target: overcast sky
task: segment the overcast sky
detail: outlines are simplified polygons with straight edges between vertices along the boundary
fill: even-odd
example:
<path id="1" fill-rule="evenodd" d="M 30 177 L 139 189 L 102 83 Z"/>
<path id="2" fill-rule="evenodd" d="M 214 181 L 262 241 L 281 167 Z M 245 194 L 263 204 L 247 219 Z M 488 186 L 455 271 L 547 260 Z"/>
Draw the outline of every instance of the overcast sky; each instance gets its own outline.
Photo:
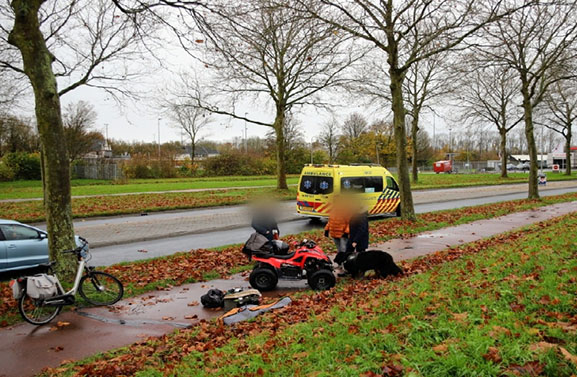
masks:
<path id="1" fill-rule="evenodd" d="M 98 115 L 96 128 L 104 134 L 108 124 L 108 138 L 130 141 L 150 141 L 157 140 L 160 126 L 160 141 L 181 140 L 181 133 L 167 117 L 160 112 L 158 98 L 167 85 L 178 80 L 178 75 L 174 72 L 193 71 L 201 82 L 206 73 L 204 67 L 178 47 L 168 45 L 156 53 L 166 66 L 159 70 L 150 61 L 151 72 L 131 84 L 131 89 L 142 94 L 140 100 L 123 100 L 121 106 L 105 91 L 87 87 L 80 87 L 62 97 L 63 108 L 69 103 L 83 100 L 92 104 Z M 335 106 L 331 114 L 326 111 L 309 107 L 293 109 L 296 118 L 300 121 L 301 127 L 307 141 L 317 137 L 321 130 L 322 124 L 334 115 L 340 121 L 353 112 L 360 112 L 370 121 L 381 118 L 390 119 L 390 109 L 378 109 L 368 107 L 362 103 L 355 103 L 356 94 L 339 94 L 336 99 L 333 92 L 324 94 Z M 219 141 L 229 141 L 236 137 L 243 137 L 246 122 L 219 115 L 200 136 L 205 139 Z M 264 103 L 247 102 L 238 107 L 238 115 L 248 114 L 248 118 L 264 121 L 273 121 L 274 109 Z M 247 128 L 248 136 L 264 136 L 269 128 L 248 123 Z M 433 137 L 433 115 L 429 112 L 422 115 L 421 125 Z M 434 123 L 437 135 L 446 131 L 445 121 L 437 116 Z M 32 101 L 24 107 L 32 114 Z M 59 87 L 64 87 L 67 83 L 62 81 Z M 440 105 L 436 112 L 443 113 Z"/>

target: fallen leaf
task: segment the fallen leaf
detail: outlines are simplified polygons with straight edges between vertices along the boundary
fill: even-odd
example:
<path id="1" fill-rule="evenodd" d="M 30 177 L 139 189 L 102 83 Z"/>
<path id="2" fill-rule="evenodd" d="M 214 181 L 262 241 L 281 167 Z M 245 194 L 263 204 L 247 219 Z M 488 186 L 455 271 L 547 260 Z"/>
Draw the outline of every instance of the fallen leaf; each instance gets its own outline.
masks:
<path id="1" fill-rule="evenodd" d="M 193 301 L 189 303 L 186 305 L 190 307 L 194 306 L 198 306 L 199 304 L 199 302 L 197 301 Z"/>
<path id="2" fill-rule="evenodd" d="M 148 251 L 149 250 L 142 249 L 138 249 L 137 252 L 143 253 L 147 253 Z"/>
<path id="3" fill-rule="evenodd" d="M 163 318 L 162 316 L 162 320 L 171 321 L 175 319 L 175 317 L 168 316 L 164 316 Z"/>
<path id="4" fill-rule="evenodd" d="M 558 346 L 555 344 L 541 341 L 536 343 L 531 344 L 528 348 L 531 352 L 542 352 L 547 351 L 552 348 L 556 348 Z"/>
<path id="5" fill-rule="evenodd" d="M 573 366 L 577 366 L 577 356 L 573 355 L 567 351 L 564 347 L 559 346 L 559 349 L 561 353 L 565 358 L 568 362 L 569 361 L 575 365 Z"/>
<path id="6" fill-rule="evenodd" d="M 196 315 L 185 315 L 184 318 L 187 319 L 195 319 L 199 317 L 195 314 Z"/>
<path id="7" fill-rule="evenodd" d="M 59 352 L 63 350 L 64 348 L 61 346 L 58 346 L 54 347 L 50 347 L 51 350 L 55 352 Z"/>
<path id="8" fill-rule="evenodd" d="M 453 318 L 455 321 L 463 323 L 467 318 L 468 316 L 468 312 L 465 312 L 461 313 L 452 313 Z"/>
<path id="9" fill-rule="evenodd" d="M 498 348 L 494 347 L 489 347 L 487 353 L 483 354 L 483 358 L 494 363 L 498 363 L 502 361 Z"/>
<path id="10" fill-rule="evenodd" d="M 432 348 L 433 351 L 438 354 L 446 352 L 448 350 L 448 346 L 446 344 L 442 343 L 433 347 Z"/>
<path id="11" fill-rule="evenodd" d="M 540 375 L 544 370 L 544 365 L 536 361 L 532 361 L 523 365 L 513 364 L 508 367 L 505 371 L 505 373 L 509 373 L 518 376 L 525 376 L 536 377 Z"/>

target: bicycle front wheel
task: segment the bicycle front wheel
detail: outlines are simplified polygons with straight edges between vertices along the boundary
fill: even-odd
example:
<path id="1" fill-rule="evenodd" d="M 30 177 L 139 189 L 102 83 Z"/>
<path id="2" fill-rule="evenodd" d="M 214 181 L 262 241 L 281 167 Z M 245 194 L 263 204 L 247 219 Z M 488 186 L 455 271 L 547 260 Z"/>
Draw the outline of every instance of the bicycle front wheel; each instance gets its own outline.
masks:
<path id="1" fill-rule="evenodd" d="M 30 298 L 25 292 L 19 300 L 19 304 L 18 307 L 20 314 L 24 320 L 34 325 L 43 325 L 48 323 L 54 319 L 59 314 L 62 309 L 62 306 L 56 306 L 44 305 L 43 300 L 38 300 Z"/>
<path id="2" fill-rule="evenodd" d="M 112 305 L 120 300 L 123 296 L 124 291 L 122 283 L 115 277 L 107 273 L 96 271 L 92 271 L 81 278 L 78 292 L 83 299 L 93 305 L 99 306 Z"/>

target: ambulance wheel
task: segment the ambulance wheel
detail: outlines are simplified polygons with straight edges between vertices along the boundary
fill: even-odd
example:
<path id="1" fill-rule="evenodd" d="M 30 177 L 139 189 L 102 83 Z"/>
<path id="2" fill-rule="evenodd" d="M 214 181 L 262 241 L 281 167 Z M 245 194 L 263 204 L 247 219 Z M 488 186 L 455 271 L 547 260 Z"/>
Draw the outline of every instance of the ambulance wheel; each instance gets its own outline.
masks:
<path id="1" fill-rule="evenodd" d="M 326 290 L 330 289 L 336 285 L 336 279 L 332 271 L 326 269 L 322 269 L 313 273 L 308 279 L 308 283 L 311 288 L 315 290 Z"/>
<path id="2" fill-rule="evenodd" d="M 278 277 L 275 271 L 269 268 L 263 268 L 255 268 L 251 273 L 249 279 L 250 285 L 255 289 L 262 291 L 268 291 L 273 290 L 276 286 L 278 282 Z"/>
<path id="3" fill-rule="evenodd" d="M 401 205 L 399 204 L 397 208 L 395 213 L 396 215 L 396 217 L 401 217 L 402 214 L 401 209 Z"/>

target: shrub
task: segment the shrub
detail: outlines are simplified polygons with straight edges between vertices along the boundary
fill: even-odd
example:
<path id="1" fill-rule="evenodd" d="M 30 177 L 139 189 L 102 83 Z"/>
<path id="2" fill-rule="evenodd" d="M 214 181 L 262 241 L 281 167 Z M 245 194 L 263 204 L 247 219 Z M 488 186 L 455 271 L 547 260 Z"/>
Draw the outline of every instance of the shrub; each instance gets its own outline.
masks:
<path id="1" fill-rule="evenodd" d="M 122 167 L 125 177 L 129 179 L 163 178 L 173 178 L 177 176 L 177 170 L 174 165 L 174 161 L 170 159 L 165 159 L 160 161 L 149 159 L 142 155 L 132 156 L 131 159 L 123 163 Z"/>
<path id="2" fill-rule="evenodd" d="M 235 152 L 227 152 L 218 156 L 209 158 L 203 161 L 204 169 L 203 174 L 207 176 L 248 175 L 256 175 L 275 174 L 276 163 L 271 159 Z"/>
<path id="3" fill-rule="evenodd" d="M 4 164 L 10 168 L 14 175 L 14 179 L 21 180 L 37 180 L 41 179 L 40 155 L 36 153 L 31 154 L 24 152 L 15 152 L 11 153 L 7 153 L 3 158 Z"/>
<path id="4" fill-rule="evenodd" d="M 4 182 L 7 181 L 12 181 L 14 178 L 14 173 L 10 167 L 6 164 L 0 161 L 0 181 Z"/>

